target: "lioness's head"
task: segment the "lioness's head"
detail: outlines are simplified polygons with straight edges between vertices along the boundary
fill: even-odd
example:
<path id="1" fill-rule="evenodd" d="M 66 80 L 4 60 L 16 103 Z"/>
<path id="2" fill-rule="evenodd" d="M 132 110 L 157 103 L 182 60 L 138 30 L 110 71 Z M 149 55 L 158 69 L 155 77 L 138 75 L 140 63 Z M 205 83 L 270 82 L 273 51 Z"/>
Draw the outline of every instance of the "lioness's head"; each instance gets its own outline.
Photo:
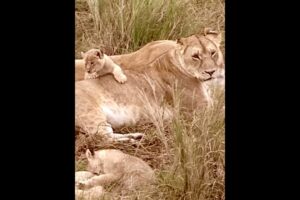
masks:
<path id="1" fill-rule="evenodd" d="M 96 158 L 95 154 L 93 155 L 91 151 L 88 148 L 86 151 L 86 157 L 88 161 L 87 171 L 88 169 L 88 171 L 93 173 L 96 174 L 100 174 L 103 169 L 102 168 L 102 164 L 100 159 Z"/>
<path id="2" fill-rule="evenodd" d="M 209 29 L 205 29 L 204 34 L 191 35 L 193 36 L 178 39 L 177 42 L 180 46 L 179 47 L 179 53 L 181 58 L 180 62 L 181 66 L 185 66 L 181 69 L 187 76 L 192 76 L 202 81 L 209 80 L 215 78 L 214 75 L 216 71 L 224 67 L 224 61 L 222 53 L 219 47 L 222 39 L 221 33 L 218 33 Z"/>
<path id="3" fill-rule="evenodd" d="M 87 53 L 81 52 L 81 55 L 83 59 L 85 62 L 85 68 L 86 72 L 91 74 L 95 73 L 99 71 L 103 68 L 105 62 L 103 58 L 104 56 L 103 52 L 101 50 L 97 49 L 92 49 L 86 52 Z"/>

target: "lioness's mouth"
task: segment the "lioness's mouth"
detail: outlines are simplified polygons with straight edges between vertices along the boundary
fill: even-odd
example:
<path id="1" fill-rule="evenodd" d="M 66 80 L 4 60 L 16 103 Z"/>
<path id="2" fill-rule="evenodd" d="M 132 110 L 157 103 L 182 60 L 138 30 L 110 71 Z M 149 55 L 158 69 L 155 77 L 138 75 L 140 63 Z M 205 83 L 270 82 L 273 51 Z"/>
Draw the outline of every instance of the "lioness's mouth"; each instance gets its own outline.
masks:
<path id="1" fill-rule="evenodd" d="M 222 75 L 217 75 L 219 76 L 214 76 L 206 79 L 203 81 L 209 81 L 215 79 L 222 79 L 226 78 Z"/>
<path id="2" fill-rule="evenodd" d="M 224 75 L 219 75 L 215 78 L 221 79 L 225 78 Z"/>
<path id="3" fill-rule="evenodd" d="M 208 81 L 214 79 L 214 77 L 210 77 L 206 79 L 203 81 Z"/>

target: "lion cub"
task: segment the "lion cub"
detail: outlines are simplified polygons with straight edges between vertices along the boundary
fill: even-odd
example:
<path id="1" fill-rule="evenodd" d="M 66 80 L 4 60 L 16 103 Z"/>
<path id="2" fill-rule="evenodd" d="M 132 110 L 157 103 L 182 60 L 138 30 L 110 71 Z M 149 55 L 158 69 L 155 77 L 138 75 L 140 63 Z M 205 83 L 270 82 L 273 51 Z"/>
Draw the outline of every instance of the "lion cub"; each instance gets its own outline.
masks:
<path id="1" fill-rule="evenodd" d="M 104 191 L 102 186 L 98 186 L 91 188 L 87 190 L 82 190 L 77 188 L 76 185 L 75 186 L 75 199 L 83 199 L 88 200 L 97 199 L 101 198 L 104 194 Z M 76 184 L 81 181 L 85 181 L 89 179 L 95 175 L 90 172 L 86 171 L 79 171 L 75 172 L 75 183 Z"/>
<path id="2" fill-rule="evenodd" d="M 111 149 L 107 149 L 103 150 L 95 151 L 93 155 L 90 150 L 86 150 L 86 156 L 88 160 L 88 165 L 87 170 L 96 175 L 92 177 L 85 181 L 79 181 L 77 184 L 78 189 L 84 190 L 88 190 L 96 186 L 107 186 L 113 183 L 119 183 L 122 191 L 128 191 L 134 189 L 139 189 L 143 186 L 150 185 L 154 180 L 154 172 L 150 166 L 145 162 L 142 159 L 126 154 L 119 150 Z"/>
<path id="3" fill-rule="evenodd" d="M 81 55 L 85 63 L 85 71 L 86 69 L 85 75 L 85 79 L 94 79 L 102 75 L 109 74 L 113 74 L 114 78 L 120 83 L 124 83 L 127 79 L 126 75 L 123 72 L 120 66 L 114 63 L 109 56 L 108 56 L 98 49 L 91 49 L 85 53 L 81 51 Z"/>

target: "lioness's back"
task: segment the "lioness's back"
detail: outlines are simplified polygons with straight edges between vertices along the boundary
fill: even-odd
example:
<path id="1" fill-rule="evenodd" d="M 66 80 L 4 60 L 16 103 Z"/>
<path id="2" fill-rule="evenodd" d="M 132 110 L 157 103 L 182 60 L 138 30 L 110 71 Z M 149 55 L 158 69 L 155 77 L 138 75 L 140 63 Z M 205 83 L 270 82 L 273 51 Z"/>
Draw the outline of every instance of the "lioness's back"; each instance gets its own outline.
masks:
<path id="1" fill-rule="evenodd" d="M 165 53 L 169 50 L 176 47 L 176 42 L 172 40 L 157 40 L 159 41 L 154 41 L 147 44 L 140 49 L 134 52 L 128 54 L 120 55 L 110 56 L 113 61 L 118 64 L 122 66 L 123 69 L 130 69 L 150 64 L 152 62 Z"/>

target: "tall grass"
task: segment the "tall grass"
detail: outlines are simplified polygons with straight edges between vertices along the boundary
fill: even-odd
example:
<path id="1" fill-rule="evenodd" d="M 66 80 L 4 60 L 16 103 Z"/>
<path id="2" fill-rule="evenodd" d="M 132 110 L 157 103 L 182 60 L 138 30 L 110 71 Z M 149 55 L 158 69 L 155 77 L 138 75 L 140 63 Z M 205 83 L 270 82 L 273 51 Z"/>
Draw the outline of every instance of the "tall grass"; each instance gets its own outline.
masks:
<path id="1" fill-rule="evenodd" d="M 151 190 L 138 195 L 133 195 L 129 198 L 144 199 L 160 199 L 164 200 L 183 199 L 190 200 L 225 199 L 224 173 L 225 169 L 225 160 L 224 156 L 225 142 L 224 134 L 225 130 L 224 114 L 224 90 L 216 89 L 212 94 L 217 101 L 214 101 L 212 108 L 201 110 L 195 110 L 191 115 L 187 116 L 180 112 L 180 91 L 175 91 L 173 96 L 175 105 L 174 108 L 176 113 L 170 125 L 169 126 L 161 125 L 168 134 L 164 137 L 158 136 L 164 145 L 160 147 L 164 149 L 166 142 L 168 147 L 167 152 L 170 162 L 157 170 L 157 182 Z M 153 117 L 154 123 L 164 124 L 159 112 L 156 113 L 157 118 Z"/>
<path id="2" fill-rule="evenodd" d="M 163 192 L 159 199 L 224 199 L 224 168 L 225 164 L 224 159 L 224 130 L 225 126 L 224 121 L 224 113 L 223 109 L 224 101 L 224 94 L 217 93 L 219 101 L 215 103 L 213 108 L 194 112 L 193 117 L 187 120 L 181 115 L 177 115 L 173 121 L 171 131 L 171 136 L 173 140 L 174 154 L 173 153 L 174 160 L 167 170 L 162 170 L 160 173 L 160 181 L 159 186 L 161 191 Z"/>
<path id="3" fill-rule="evenodd" d="M 180 1 L 176 0 L 83 0 L 77 0 L 76 23 L 76 56 L 80 58 L 80 51 L 85 51 L 93 47 L 101 47 L 106 48 L 109 54 L 118 54 L 130 52 L 136 50 L 150 41 L 162 39 L 174 39 L 196 33 L 200 31 L 205 27 L 209 27 L 222 32 L 224 31 L 224 0 L 184 0 Z"/>
<path id="4" fill-rule="evenodd" d="M 200 110 L 196 110 L 192 113 L 192 117 L 187 117 L 178 111 L 174 117 L 173 121 L 168 125 L 163 122 L 159 112 L 153 119 L 154 126 L 150 130 L 146 130 L 146 141 L 144 141 L 138 146 L 130 146 L 127 144 L 121 144 L 111 147 L 120 149 L 124 152 L 137 156 L 150 163 L 156 172 L 157 181 L 151 189 L 136 192 L 126 196 L 118 196 L 108 193 L 104 199 L 133 199 L 142 200 L 146 199 L 153 200 L 171 200 L 175 199 L 196 200 L 219 200 L 225 199 L 225 188 L 224 184 L 225 172 L 225 160 L 224 156 L 225 142 L 224 134 L 225 130 L 224 113 L 224 91 L 216 90 L 213 94 L 218 101 L 215 101 L 211 109 Z M 77 170 L 83 170 L 86 163 L 85 159 L 78 159 L 76 165 Z M 162 165 L 153 166 L 153 162 L 149 162 L 149 157 L 158 162 L 162 162 L 161 157 L 165 160 Z M 158 139 L 160 143 L 153 145 L 154 138 Z M 162 130 L 166 132 L 162 138 Z M 99 144 L 100 148 L 104 148 L 103 144 Z M 157 151 L 157 148 L 161 148 L 161 152 Z M 180 101 L 179 105 L 176 109 L 180 109 Z"/>
<path id="5" fill-rule="evenodd" d="M 120 197 L 116 199 L 136 199 L 171 200 L 175 199 L 200 200 L 225 199 L 224 173 L 225 169 L 224 153 L 225 145 L 224 131 L 225 127 L 224 116 L 224 90 L 212 90 L 215 101 L 211 109 L 201 110 L 195 110 L 189 118 L 180 112 L 180 93 L 174 92 L 174 102 L 175 115 L 173 121 L 169 123 L 163 121 L 162 111 L 154 110 L 148 105 L 148 112 L 154 116 L 152 124 L 133 128 L 125 128 L 116 132 L 145 132 L 145 136 L 138 145 L 123 144 L 111 144 L 95 143 L 95 148 L 118 148 L 124 152 L 141 158 L 150 164 L 156 171 L 157 181 L 153 188 L 125 197 Z M 205 27 L 210 27 L 224 33 L 224 0 L 99 0 L 76 0 L 76 57 L 80 59 L 80 51 L 85 51 L 94 47 L 105 49 L 107 54 L 118 54 L 130 52 L 138 49 L 150 41 L 162 39 L 174 39 L 199 32 Z M 86 147 L 83 136 L 79 136 L 76 145 L 77 155 L 76 169 L 81 170 L 85 169 L 86 161 L 82 150 Z M 161 114 L 155 117 L 153 113 Z M 109 196 L 104 199 L 113 199 Z M 224 42 L 222 48 L 224 53 Z"/>

